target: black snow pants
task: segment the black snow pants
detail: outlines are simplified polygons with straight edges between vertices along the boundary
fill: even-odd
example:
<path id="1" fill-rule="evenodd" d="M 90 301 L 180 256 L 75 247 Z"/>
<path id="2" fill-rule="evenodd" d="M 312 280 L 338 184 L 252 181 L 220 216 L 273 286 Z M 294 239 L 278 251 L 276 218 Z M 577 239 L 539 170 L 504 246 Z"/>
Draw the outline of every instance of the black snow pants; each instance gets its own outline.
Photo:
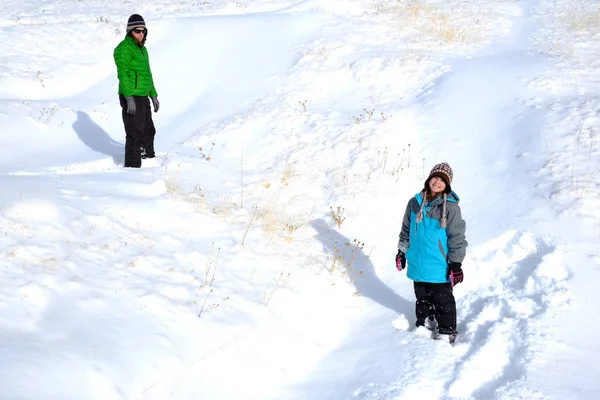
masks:
<path id="1" fill-rule="evenodd" d="M 156 131 L 153 123 L 149 97 L 133 96 L 136 106 L 136 111 L 134 115 L 127 114 L 127 101 L 123 95 L 119 95 L 120 104 L 122 108 L 122 116 L 126 135 L 124 165 L 126 167 L 138 168 L 141 167 L 141 148 L 144 148 L 147 155 L 154 156 L 154 139 Z"/>
<path id="2" fill-rule="evenodd" d="M 438 329 L 440 334 L 454 334 L 456 331 L 456 306 L 451 283 L 436 283 L 414 282 L 414 287 L 416 299 L 416 326 L 424 325 L 426 317 L 434 316 L 438 324 Z"/>

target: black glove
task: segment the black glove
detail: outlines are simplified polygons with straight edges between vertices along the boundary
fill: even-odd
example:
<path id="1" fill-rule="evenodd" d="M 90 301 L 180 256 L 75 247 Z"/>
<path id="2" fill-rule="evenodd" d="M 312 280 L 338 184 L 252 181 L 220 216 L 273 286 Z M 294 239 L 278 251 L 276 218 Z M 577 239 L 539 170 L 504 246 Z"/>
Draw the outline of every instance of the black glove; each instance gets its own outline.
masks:
<path id="1" fill-rule="evenodd" d="M 157 97 L 152 97 L 151 100 L 154 108 L 154 112 L 157 113 L 159 109 L 160 105 L 160 104 Z"/>
<path id="2" fill-rule="evenodd" d="M 126 98 L 127 104 L 127 114 L 132 115 L 134 115 L 136 111 L 136 106 L 135 101 L 133 96 L 130 96 Z"/>
<path id="3" fill-rule="evenodd" d="M 456 263 L 452 262 L 448 264 L 449 266 L 448 278 L 450 279 L 450 282 L 453 286 L 459 283 L 463 282 L 463 277 L 462 264 L 460 263 Z"/>
<path id="4" fill-rule="evenodd" d="M 400 271 L 402 271 L 406 266 L 406 258 L 404 253 L 400 250 L 399 249 L 395 259 L 396 261 L 396 268 Z"/>

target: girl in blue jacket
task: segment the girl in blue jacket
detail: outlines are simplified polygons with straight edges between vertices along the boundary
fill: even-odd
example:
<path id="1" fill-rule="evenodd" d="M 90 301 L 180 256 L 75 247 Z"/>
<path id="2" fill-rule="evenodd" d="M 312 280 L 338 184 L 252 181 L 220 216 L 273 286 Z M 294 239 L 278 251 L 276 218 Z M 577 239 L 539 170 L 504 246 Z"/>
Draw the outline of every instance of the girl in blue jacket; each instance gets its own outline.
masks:
<path id="1" fill-rule="evenodd" d="M 416 299 L 416 328 L 423 326 L 432 331 L 432 336 L 453 343 L 456 337 L 456 307 L 452 286 L 463 281 L 462 263 L 465 256 L 467 244 L 465 237 L 466 226 L 461 214 L 458 195 L 450 189 L 454 171 L 444 162 L 434 166 L 425 182 L 423 191 L 415 195 L 408 203 L 405 213 L 399 238 L 396 266 L 401 272 L 407 265 L 407 276 L 413 280 Z"/>

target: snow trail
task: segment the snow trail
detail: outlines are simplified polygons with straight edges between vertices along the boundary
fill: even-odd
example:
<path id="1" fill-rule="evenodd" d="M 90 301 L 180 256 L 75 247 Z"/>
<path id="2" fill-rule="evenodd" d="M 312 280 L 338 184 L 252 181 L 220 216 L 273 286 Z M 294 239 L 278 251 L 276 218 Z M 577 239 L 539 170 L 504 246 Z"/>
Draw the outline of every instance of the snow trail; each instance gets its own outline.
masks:
<path id="1" fill-rule="evenodd" d="M 547 162 L 548 152 L 540 133 L 546 123 L 544 110 L 531 106 L 531 99 L 548 93 L 531 85 L 552 62 L 533 55 L 533 34 L 538 30 L 533 2 L 521 2 L 513 20 L 511 34 L 468 58 L 450 59 L 448 70 L 426 86 L 409 107 L 418 118 L 419 146 L 423 153 L 425 173 L 436 162 L 449 161 L 457 173 L 452 184 L 461 199 L 462 211 L 467 223 L 468 255 L 463 265 L 466 281 L 454 289 L 457 302 L 459 339 L 453 348 L 396 330 L 389 325 L 391 312 L 374 309 L 374 315 L 361 322 L 344 343 L 319 366 L 306 384 L 299 387 L 298 392 L 310 399 L 325 392 L 328 399 L 402 399 L 488 398 L 525 399 L 544 397 L 539 390 L 529 385 L 527 377 L 533 362 L 542 354 L 536 343 L 547 328 L 536 323 L 547 311 L 560 309 L 569 303 L 572 295 L 566 282 L 570 274 L 565 264 L 565 252 L 543 231 L 543 222 L 557 217 L 552 203 L 535 191 L 548 177 L 540 172 Z M 393 365 L 378 365 L 382 349 L 397 356 Z M 412 310 L 406 314 L 400 313 L 399 328 L 414 323 Z M 366 349 L 362 347 L 366 337 L 378 345 Z M 348 370 L 333 372 L 338 365 L 349 365 Z M 354 382 L 354 387 L 342 383 Z M 477 223 L 484 220 L 490 225 Z"/>

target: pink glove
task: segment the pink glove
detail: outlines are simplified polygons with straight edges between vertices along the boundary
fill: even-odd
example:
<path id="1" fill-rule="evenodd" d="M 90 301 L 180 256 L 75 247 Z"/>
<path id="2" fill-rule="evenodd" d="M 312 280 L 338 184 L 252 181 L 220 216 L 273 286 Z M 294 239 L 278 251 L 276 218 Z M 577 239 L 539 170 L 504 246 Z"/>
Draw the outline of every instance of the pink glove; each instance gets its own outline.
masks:
<path id="1" fill-rule="evenodd" d="M 397 271 L 401 271 L 406 268 L 406 259 L 405 254 L 401 251 L 399 250 L 397 255 L 396 256 L 396 268 L 399 270 Z"/>
<path id="2" fill-rule="evenodd" d="M 451 285 L 454 286 L 459 283 L 463 282 L 463 277 L 464 279 L 462 268 L 461 269 L 462 264 L 460 263 L 449 263 L 449 277 Z"/>

